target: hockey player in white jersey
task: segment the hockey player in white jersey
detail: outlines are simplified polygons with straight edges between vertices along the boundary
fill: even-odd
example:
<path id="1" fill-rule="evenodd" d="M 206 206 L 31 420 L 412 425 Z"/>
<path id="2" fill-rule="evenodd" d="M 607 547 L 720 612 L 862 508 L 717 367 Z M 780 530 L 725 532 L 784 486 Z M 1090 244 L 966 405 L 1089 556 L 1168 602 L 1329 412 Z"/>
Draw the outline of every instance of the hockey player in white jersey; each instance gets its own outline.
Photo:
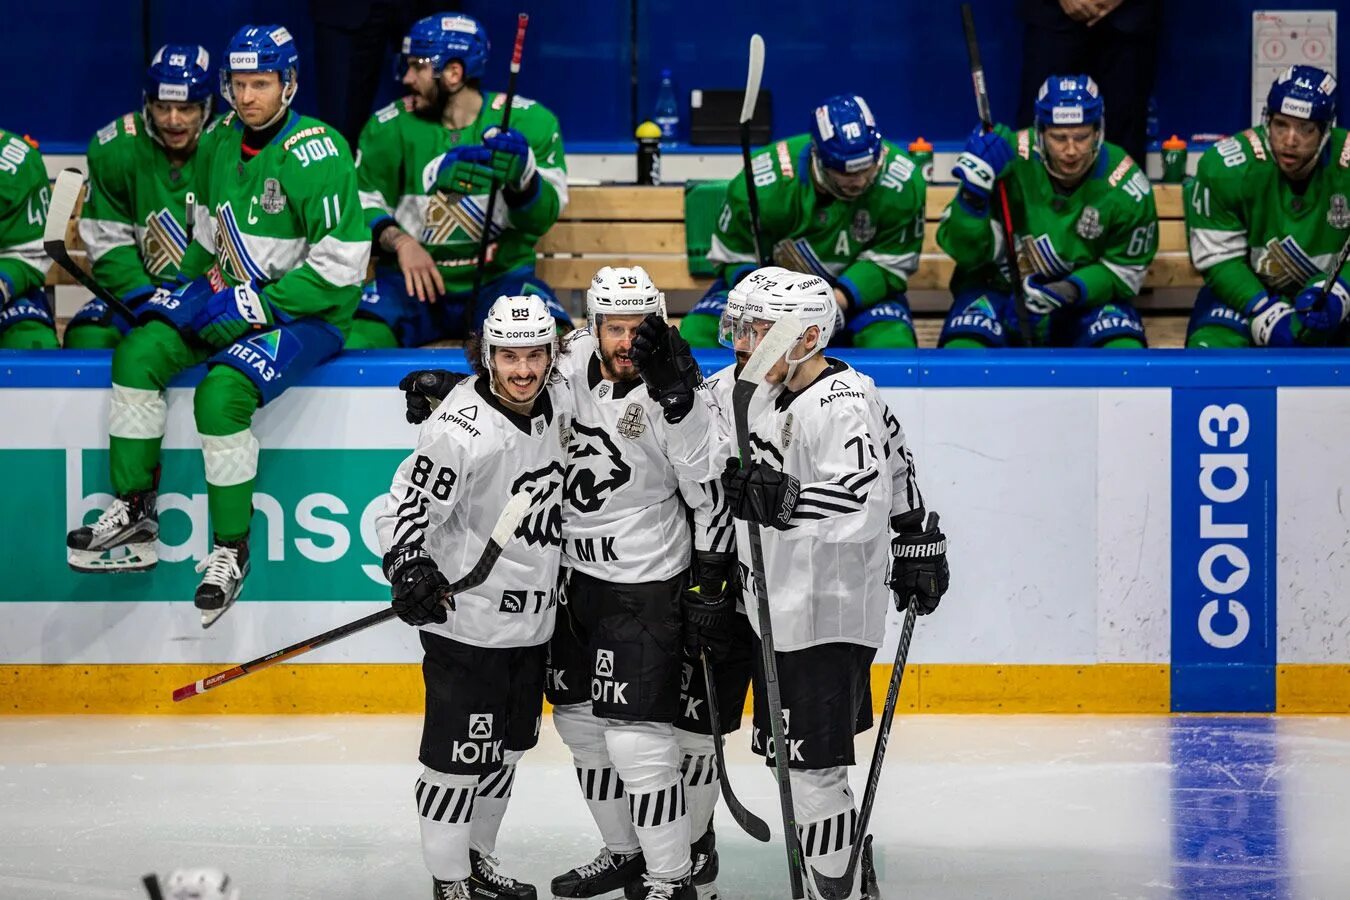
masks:
<path id="1" fill-rule="evenodd" d="M 640 378 L 629 351 L 646 315 L 664 316 L 664 298 L 641 268 L 602 268 L 587 291 L 588 328 L 568 336 L 569 353 L 561 365 L 572 386 L 576 413 L 569 423 L 564 503 L 564 564 L 571 569 L 566 603 L 550 646 L 548 691 L 558 732 L 572 751 L 582 789 L 606 845 L 596 859 L 553 879 L 555 897 L 608 897 L 621 888 L 640 900 L 693 900 L 697 895 L 691 883 L 690 830 L 679 745 L 673 724 L 679 715 L 682 671 L 681 601 L 690 562 L 691 542 L 685 508 L 677 490 L 680 479 L 700 482 L 716 471 L 708 452 L 715 441 L 713 418 L 695 391 L 700 379 L 687 345 L 676 376 L 654 393 Z"/>
<path id="2" fill-rule="evenodd" d="M 375 522 L 395 608 L 404 622 L 421 627 L 426 704 L 419 761 L 425 766 L 415 791 L 425 863 L 432 874 L 436 900 L 535 900 L 536 889 L 499 873 L 492 855 L 520 756 L 536 743 L 542 706 L 546 644 L 553 631 L 558 598 L 564 468 L 562 429 L 571 404 L 565 379 L 556 371 L 560 355 L 552 316 L 538 296 L 499 297 L 489 312 L 480 337 L 469 343 L 470 360 L 478 375 L 453 387 L 421 430 L 416 451 L 399 466 L 386 506 Z M 523 490 L 532 495 L 530 510 L 481 586 L 450 597 L 449 583 L 472 569 L 507 498 Z"/>
<path id="3" fill-rule="evenodd" d="M 747 521 L 763 525 L 764 566 L 783 705 L 785 748 L 770 747 L 763 671 L 756 653 L 752 747 L 772 762 L 774 751 L 787 752 L 795 812 L 809 890 L 815 895 L 812 870 L 836 877 L 843 874 L 855 839 L 856 809 L 846 775 L 854 760 L 853 736 L 871 726 L 870 665 L 885 635 L 890 557 L 896 555 L 890 582 L 898 588 L 897 605 L 915 596 L 918 612 L 932 612 L 947 587 L 946 543 L 933 515 L 925 529 L 923 505 L 899 423 L 890 415 L 872 379 L 841 361 L 823 356 L 836 321 L 836 305 L 828 284 L 816 276 L 771 269 L 754 272 L 735 288 L 741 307 L 722 329 L 739 353 L 749 353 L 777 319 L 791 312 L 805 327 L 794 346 L 768 373 L 769 390 L 750 416 L 753 461 L 730 459 L 720 479 L 737 526 L 743 575 L 750 565 Z M 745 576 L 745 601 L 756 624 L 759 584 Z M 869 897 L 868 889 L 854 883 L 849 898 Z"/>

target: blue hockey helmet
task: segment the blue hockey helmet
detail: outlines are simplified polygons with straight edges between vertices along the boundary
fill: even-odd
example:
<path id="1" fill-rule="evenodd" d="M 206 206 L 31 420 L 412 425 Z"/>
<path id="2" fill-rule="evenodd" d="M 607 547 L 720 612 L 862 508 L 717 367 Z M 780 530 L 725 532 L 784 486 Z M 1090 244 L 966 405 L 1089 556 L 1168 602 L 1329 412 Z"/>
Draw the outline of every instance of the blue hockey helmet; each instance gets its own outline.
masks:
<path id="1" fill-rule="evenodd" d="M 1322 69 L 1306 65 L 1294 65 L 1279 74 L 1269 89 L 1266 104 L 1266 117 L 1281 114 L 1292 118 L 1308 120 L 1328 126 L 1335 124 L 1337 113 L 1337 84 L 1334 76 Z"/>
<path id="2" fill-rule="evenodd" d="M 161 140 L 149 107 L 153 101 L 165 101 L 201 104 L 203 108 L 201 121 L 198 127 L 198 136 L 211 116 L 212 92 L 209 52 L 203 46 L 190 44 L 166 44 L 157 51 L 146 71 L 143 84 L 143 115 L 148 133 L 157 141 Z"/>
<path id="3" fill-rule="evenodd" d="M 813 172 L 818 183 L 836 197 L 847 200 L 854 199 L 869 187 L 876 174 L 883 147 L 883 140 L 869 106 L 860 95 L 837 95 L 828 99 L 814 110 L 811 121 L 812 158 Z M 845 175 L 848 182 L 858 181 L 850 177 L 864 173 L 869 176 L 864 182 L 844 184 L 834 174 Z"/>
<path id="4" fill-rule="evenodd" d="M 1044 131 L 1049 128 L 1087 125 L 1096 128 L 1096 139 L 1092 159 L 1095 160 L 1104 141 L 1105 125 L 1104 103 L 1096 82 L 1088 75 L 1051 75 L 1040 86 L 1034 106 L 1034 122 L 1036 134 L 1036 146 L 1043 163 L 1052 175 L 1056 173 L 1044 145 Z"/>
<path id="5" fill-rule="evenodd" d="M 423 60 L 429 62 L 437 76 L 450 61 L 459 60 L 463 66 L 465 79 L 481 79 L 485 71 L 490 48 L 490 43 L 482 24 L 471 16 L 454 13 L 444 13 L 425 17 L 414 23 L 402 43 L 398 77 L 402 77 L 409 60 Z"/>
<path id="6" fill-rule="evenodd" d="M 298 88 L 299 55 L 294 39 L 283 25 L 246 25 L 238 30 L 227 44 L 224 64 L 220 70 L 220 91 L 228 103 L 234 105 L 230 84 L 230 74 L 238 72 L 278 72 L 283 87 L 282 114 L 288 108 Z"/>

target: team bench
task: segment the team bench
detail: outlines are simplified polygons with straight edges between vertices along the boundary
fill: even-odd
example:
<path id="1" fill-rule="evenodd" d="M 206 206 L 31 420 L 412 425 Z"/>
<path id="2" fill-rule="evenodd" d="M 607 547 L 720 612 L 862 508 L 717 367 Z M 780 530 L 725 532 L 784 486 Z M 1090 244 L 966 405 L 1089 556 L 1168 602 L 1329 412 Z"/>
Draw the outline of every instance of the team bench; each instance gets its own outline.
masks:
<path id="1" fill-rule="evenodd" d="M 646 187 L 622 185 L 572 186 L 569 203 L 560 220 L 539 243 L 538 275 L 559 291 L 586 289 L 596 269 L 607 264 L 643 264 L 657 285 L 667 292 L 702 292 L 711 279 L 691 275 L 688 267 L 683 186 Z M 1188 259 L 1179 185 L 1161 184 L 1153 186 L 1160 223 L 1158 254 L 1144 284 L 1153 289 L 1137 299 L 1153 346 L 1181 346 L 1190 303 L 1202 280 Z M 927 197 L 927 223 L 921 266 L 909 285 L 921 346 L 932 346 L 949 300 L 945 292 L 954 264 L 935 244 L 938 219 L 954 193 L 953 185 L 930 186 Z M 67 285 L 75 283 L 66 273 L 53 265 L 48 285 Z M 68 236 L 76 259 L 83 261 L 82 247 L 73 225 Z M 674 305 L 673 313 L 683 312 L 687 305 Z"/>

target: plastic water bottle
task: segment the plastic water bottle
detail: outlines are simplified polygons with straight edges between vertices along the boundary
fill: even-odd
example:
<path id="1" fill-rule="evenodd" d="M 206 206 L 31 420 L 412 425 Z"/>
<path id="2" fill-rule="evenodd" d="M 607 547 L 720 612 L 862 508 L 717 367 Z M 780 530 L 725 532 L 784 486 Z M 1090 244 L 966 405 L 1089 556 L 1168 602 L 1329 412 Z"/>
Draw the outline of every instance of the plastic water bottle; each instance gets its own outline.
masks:
<path id="1" fill-rule="evenodd" d="M 911 160 L 920 167 L 921 173 L 926 183 L 932 183 L 933 167 L 933 145 L 921 136 L 909 144 L 908 149 Z"/>
<path id="2" fill-rule="evenodd" d="M 1162 181 L 1168 183 L 1181 183 L 1185 180 L 1187 165 L 1187 142 L 1174 134 L 1167 140 L 1162 143 Z"/>
<path id="3" fill-rule="evenodd" d="M 679 110 L 674 89 L 671 70 L 663 69 L 661 73 L 661 82 L 657 97 L 654 111 L 653 120 L 660 129 L 662 141 L 676 141 L 680 122 Z"/>

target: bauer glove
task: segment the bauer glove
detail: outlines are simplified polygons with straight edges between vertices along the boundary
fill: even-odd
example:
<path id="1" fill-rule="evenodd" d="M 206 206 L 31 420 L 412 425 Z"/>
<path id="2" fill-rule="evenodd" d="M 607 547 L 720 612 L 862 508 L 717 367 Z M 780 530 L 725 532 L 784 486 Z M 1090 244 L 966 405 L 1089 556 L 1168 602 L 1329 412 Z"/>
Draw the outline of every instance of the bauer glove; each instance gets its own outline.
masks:
<path id="1" fill-rule="evenodd" d="M 799 480 L 763 462 L 755 462 L 743 469 L 738 458 L 729 458 L 720 480 L 725 491 L 727 503 L 733 517 L 782 529 L 789 527 L 792 515 L 798 500 L 800 485 Z"/>
<path id="2" fill-rule="evenodd" d="M 216 348 L 222 348 L 234 342 L 253 329 L 260 329 L 274 323 L 275 317 L 270 304 L 250 283 L 215 292 L 193 317 L 192 328 L 205 343 Z"/>
<path id="3" fill-rule="evenodd" d="M 951 174 L 959 180 L 962 192 L 980 208 L 986 207 L 995 184 L 1013 158 L 1013 148 L 997 130 L 985 132 L 982 126 L 977 126 L 968 138 L 964 150 L 958 157 Z"/>
<path id="4" fill-rule="evenodd" d="M 455 608 L 454 599 L 449 590 L 450 584 L 421 546 L 409 546 L 391 550 L 383 556 L 383 571 L 391 585 L 392 605 L 399 618 L 411 626 L 446 623 L 448 616 L 447 611 Z"/>

